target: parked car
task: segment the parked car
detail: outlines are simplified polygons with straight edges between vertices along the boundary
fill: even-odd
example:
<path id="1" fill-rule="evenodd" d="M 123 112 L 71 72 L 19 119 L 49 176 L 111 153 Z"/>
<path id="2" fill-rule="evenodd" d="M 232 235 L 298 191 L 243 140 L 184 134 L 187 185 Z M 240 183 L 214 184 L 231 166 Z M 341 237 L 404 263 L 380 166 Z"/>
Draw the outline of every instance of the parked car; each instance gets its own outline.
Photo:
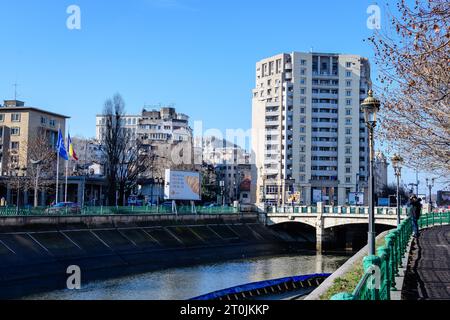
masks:
<path id="1" fill-rule="evenodd" d="M 67 213 L 76 214 L 80 214 L 81 210 L 80 206 L 76 203 L 70 202 L 61 202 L 51 206 L 50 208 L 47 208 L 45 212 L 48 214 L 63 214 Z"/>
<path id="2" fill-rule="evenodd" d="M 203 203 L 203 208 L 213 208 L 218 207 L 220 206 L 216 203 L 205 203 L 204 205 Z"/>
<path id="3" fill-rule="evenodd" d="M 166 201 L 162 203 L 161 206 L 163 207 L 167 207 L 172 208 L 172 201 Z"/>
<path id="4" fill-rule="evenodd" d="M 138 196 L 137 196 L 131 195 L 133 196 L 129 196 L 127 202 L 128 206 L 143 206 L 144 204 L 144 199 L 142 197 Z"/>

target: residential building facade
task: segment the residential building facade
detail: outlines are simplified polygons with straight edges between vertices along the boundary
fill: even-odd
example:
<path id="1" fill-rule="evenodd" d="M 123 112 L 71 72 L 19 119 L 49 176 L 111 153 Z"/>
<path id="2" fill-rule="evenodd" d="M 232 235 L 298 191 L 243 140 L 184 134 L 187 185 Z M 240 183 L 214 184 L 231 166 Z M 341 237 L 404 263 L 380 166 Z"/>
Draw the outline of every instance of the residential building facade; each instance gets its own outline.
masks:
<path id="1" fill-rule="evenodd" d="M 30 160 L 30 156 L 28 151 L 33 140 L 36 135 L 44 133 L 48 139 L 49 145 L 56 146 L 58 135 L 58 128 L 60 128 L 64 136 L 65 128 L 65 122 L 69 117 L 34 107 L 27 107 L 24 102 L 16 100 L 5 100 L 3 105 L 0 109 L 0 127 L 1 137 L 0 141 L 1 159 L 0 158 L 1 168 L 0 175 L 8 175 L 11 168 L 16 167 L 28 167 Z"/>
<path id="2" fill-rule="evenodd" d="M 165 176 L 165 169 L 193 170 L 194 166 L 193 137 L 193 132 L 189 124 L 189 117 L 181 113 L 177 113 L 175 108 L 169 107 L 163 107 L 158 110 L 143 110 L 141 115 L 127 115 L 123 116 L 123 126 L 131 136 L 133 141 L 139 141 L 149 157 L 151 157 L 151 164 L 146 173 L 140 177 L 139 181 L 141 194 L 147 198 L 149 202 L 156 203 L 162 200 L 163 180 Z M 96 138 L 101 145 L 104 139 L 106 127 L 106 118 L 102 115 L 98 115 L 96 121 L 97 125 Z"/>
<path id="3" fill-rule="evenodd" d="M 264 201 L 273 204 L 284 204 L 291 193 L 300 193 L 300 203 L 310 205 L 321 201 L 328 204 L 342 205 L 347 204 L 349 192 L 355 192 L 357 188 L 367 191 L 368 161 L 368 134 L 360 107 L 360 103 L 366 96 L 371 84 L 370 75 L 370 65 L 367 59 L 359 56 L 330 53 L 308 53 L 294 52 L 281 54 L 259 61 L 256 65 L 256 86 L 253 91 L 252 110 L 252 151 L 253 171 L 258 178 L 252 182 L 252 196 L 258 204 Z"/>
<path id="4" fill-rule="evenodd" d="M 381 194 L 383 190 L 383 188 L 387 186 L 388 184 L 388 164 L 389 166 L 386 156 L 380 151 L 375 152 L 374 166 L 375 194 Z"/>

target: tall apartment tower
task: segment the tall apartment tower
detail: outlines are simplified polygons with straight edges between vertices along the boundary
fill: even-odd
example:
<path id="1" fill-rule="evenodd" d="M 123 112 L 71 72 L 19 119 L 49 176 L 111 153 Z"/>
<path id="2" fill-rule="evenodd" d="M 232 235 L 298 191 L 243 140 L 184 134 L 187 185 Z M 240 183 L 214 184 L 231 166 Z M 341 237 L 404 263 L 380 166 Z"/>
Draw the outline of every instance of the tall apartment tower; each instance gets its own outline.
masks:
<path id="1" fill-rule="evenodd" d="M 328 53 L 308 53 L 294 52 L 290 54 L 281 54 L 259 61 L 256 65 L 256 87 L 253 91 L 252 110 L 252 154 L 254 165 L 254 174 L 259 178 L 253 180 L 252 197 L 257 203 L 265 202 L 283 204 L 288 203 L 289 194 L 300 194 L 300 203 L 308 205 L 321 201 L 328 204 L 343 205 L 348 201 L 349 192 L 363 191 L 367 192 L 368 164 L 368 134 L 360 107 L 360 103 L 366 96 L 371 85 L 370 74 L 370 65 L 368 59 L 359 56 Z"/>

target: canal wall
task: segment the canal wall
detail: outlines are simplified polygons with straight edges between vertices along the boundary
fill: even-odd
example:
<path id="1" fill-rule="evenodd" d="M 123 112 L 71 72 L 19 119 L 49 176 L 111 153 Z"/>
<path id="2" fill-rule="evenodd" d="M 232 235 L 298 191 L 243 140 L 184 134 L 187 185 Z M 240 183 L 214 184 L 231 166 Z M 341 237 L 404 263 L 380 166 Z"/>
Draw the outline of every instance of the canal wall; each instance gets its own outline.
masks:
<path id="1" fill-rule="evenodd" d="M 7 299 L 50 290 L 66 288 L 68 266 L 75 265 L 81 267 L 81 284 L 91 281 L 194 264 L 252 257 L 284 252 L 294 242 L 288 235 L 276 232 L 260 224 L 258 214 L 245 215 L 203 215 L 173 216 L 168 215 L 152 216 L 51 217 L 26 217 L 0 218 L 0 298 Z"/>

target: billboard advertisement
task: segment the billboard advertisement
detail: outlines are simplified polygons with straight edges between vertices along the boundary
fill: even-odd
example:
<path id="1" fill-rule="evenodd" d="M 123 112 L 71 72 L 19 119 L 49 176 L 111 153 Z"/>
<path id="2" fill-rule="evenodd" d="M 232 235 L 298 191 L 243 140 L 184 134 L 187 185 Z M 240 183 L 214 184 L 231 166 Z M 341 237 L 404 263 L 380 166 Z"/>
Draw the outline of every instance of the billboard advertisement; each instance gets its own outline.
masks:
<path id="1" fill-rule="evenodd" d="M 364 205 L 364 193 L 360 192 L 350 192 L 349 195 L 349 204 L 352 205 Z"/>
<path id="2" fill-rule="evenodd" d="M 200 174 L 197 172 L 177 171 L 166 169 L 165 174 L 165 179 L 164 198 L 167 200 L 186 200 L 197 201 L 201 200 L 201 185 Z"/>
<path id="3" fill-rule="evenodd" d="M 440 206 L 450 206 L 450 191 L 438 191 L 437 194 L 437 205 Z"/>

